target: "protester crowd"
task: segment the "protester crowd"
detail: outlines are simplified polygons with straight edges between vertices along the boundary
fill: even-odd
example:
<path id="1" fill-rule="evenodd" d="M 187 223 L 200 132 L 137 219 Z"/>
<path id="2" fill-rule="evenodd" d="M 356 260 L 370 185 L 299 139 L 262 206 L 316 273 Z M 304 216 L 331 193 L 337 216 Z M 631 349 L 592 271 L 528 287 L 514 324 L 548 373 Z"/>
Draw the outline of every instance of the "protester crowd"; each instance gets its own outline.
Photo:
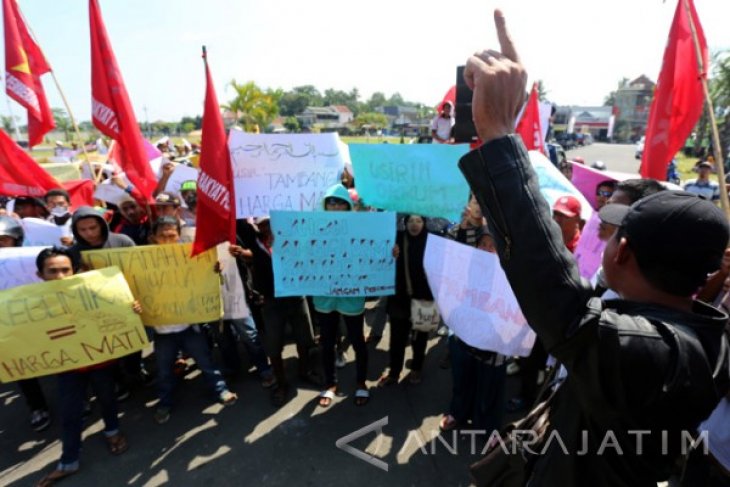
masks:
<path id="1" fill-rule="evenodd" d="M 471 347 L 441 323 L 443 333 L 436 334 L 436 325 L 414 326 L 412 300 L 435 307 L 423 265 L 426 237 L 431 232 L 489 252 L 495 252 L 495 243 L 477 199 L 470 197 L 461 222 L 447 223 L 417 215 L 400 215 L 397 242 L 392 254 L 396 259 L 396 294 L 375 300 L 369 338 L 365 340 L 365 298 L 337 297 L 275 297 L 272 258 L 273 237 L 269 217 L 237 220 L 237 242 L 229 248 L 237 262 L 251 316 L 241 320 L 227 320 L 216 323 L 185 323 L 147 328 L 154 347 L 153 357 L 143 360 L 141 351 L 110 363 L 58 374 L 59 411 L 51 412 L 38 379 L 19 380 L 18 387 L 27 402 L 31 428 L 40 432 L 49 427 L 53 417 L 61 418 L 63 453 L 56 470 L 44 478 L 44 486 L 78 471 L 83 418 L 89 414 L 90 392 L 97 398 L 105 425 L 104 432 L 111 454 L 121 454 L 128 446 L 117 419 L 117 402 L 126 399 L 135 384 L 156 384 L 159 400 L 153 420 L 165 424 L 174 410 L 174 389 L 179 378 L 194 362 L 213 398 L 229 406 L 237 400 L 225 381 L 243 371 L 238 343 L 240 339 L 263 387 L 271 389 L 272 405 L 282 407 L 292 395 L 292 380 L 286 376 L 282 353 L 289 338 L 295 341 L 299 364 L 299 381 L 322 388 L 317 405 L 326 409 L 341 392 L 336 369 L 345 366 L 343 351 L 351 347 L 354 351 L 357 376 L 353 397 L 357 406 L 367 405 L 371 392 L 368 387 L 368 344 L 378 343 L 386 323 L 390 325 L 389 366 L 377 382 L 377 388 L 388 387 L 405 380 L 413 386 L 429 380 L 421 375 L 429 338 L 446 335 L 448 354 L 439 358 L 442 367 L 452 369 L 451 401 L 441 420 L 440 429 L 470 428 L 491 431 L 501 428 L 506 412 L 526 411 L 534 403 L 551 370 L 544 346 L 538 338 L 530 356 L 515 360 L 495 352 Z M 83 250 L 180 243 L 184 229 L 194 233 L 196 214 L 196 181 L 183 182 L 178 193 L 156 191 L 154 206 L 144 206 L 132 196 L 134 188 L 123 186 L 128 195 L 115 205 L 98 201 L 95 207 L 73 208 L 68 193 L 62 189 L 50 190 L 43 199 L 5 195 L 0 224 L 0 247 L 23 246 L 23 218 L 45 218 L 56 225 L 69 227 L 71 236 L 37 256 L 38 275 L 45 280 L 59 279 L 83 271 L 79 262 Z M 596 210 L 600 210 L 599 239 L 607 242 L 622 224 L 610 212 L 613 202 L 628 205 L 666 189 L 655 180 L 602 181 L 596 189 Z M 574 252 L 585 223 L 581 218 L 581 201 L 567 194 L 557 200 L 551 210 L 566 249 Z M 331 187 L 322 201 L 323 211 L 373 211 L 358 197 L 354 178 L 345 171 L 342 183 Z M 518 373 L 521 386 L 517 398 L 506 398 L 507 364 L 511 373 Z M 615 297 L 599 269 L 594 282 L 597 296 Z M 723 305 L 729 301 L 721 285 L 706 297 Z M 403 378 L 405 348 L 413 348 L 407 378 Z M 730 271 L 730 257 L 717 274 L 726 277 Z M 163 167 L 163 178 L 175 166 L 167 162 Z"/>

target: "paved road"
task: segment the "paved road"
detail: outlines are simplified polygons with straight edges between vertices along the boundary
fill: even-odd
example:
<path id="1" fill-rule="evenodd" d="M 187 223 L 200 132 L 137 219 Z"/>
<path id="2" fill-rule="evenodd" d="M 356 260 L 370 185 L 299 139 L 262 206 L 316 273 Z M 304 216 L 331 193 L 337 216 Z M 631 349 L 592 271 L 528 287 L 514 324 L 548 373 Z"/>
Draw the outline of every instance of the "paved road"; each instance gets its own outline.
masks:
<path id="1" fill-rule="evenodd" d="M 121 404 L 121 425 L 130 442 L 130 450 L 120 457 L 108 455 L 100 433 L 102 427 L 97 407 L 86 428 L 81 472 L 59 484 L 71 486 L 233 486 L 248 485 L 455 486 L 469 485 L 467 466 L 478 458 L 485 439 L 475 441 L 473 456 L 470 435 L 447 435 L 431 442 L 438 434 L 438 422 L 450 399 L 451 371 L 438 368 L 438 362 L 445 352 L 445 340 L 435 338 L 430 341 L 422 383 L 416 386 L 400 385 L 373 391 L 371 402 L 365 407 L 354 406 L 354 352 L 349 349 L 347 366 L 340 372 L 340 382 L 347 397 L 338 398 L 327 410 L 315 406 L 317 387 L 295 382 L 298 389 L 287 405 L 277 410 L 270 404 L 268 395 L 251 374 L 230 385 L 239 395 L 239 403 L 226 409 L 207 400 L 201 378 L 193 374 L 179 387 L 178 406 L 167 425 L 156 425 L 153 420 L 155 397 L 154 387 L 135 390 L 131 399 Z M 44 433 L 32 432 L 27 423 L 27 409 L 14 384 L 0 384 L 0 485 L 30 486 L 55 465 L 60 455 L 58 420 Z M 389 419 L 380 436 L 371 433 L 352 444 L 389 464 L 387 473 L 337 448 L 334 443 L 339 438 L 385 417 Z M 370 387 L 387 365 L 387 337 L 376 348 L 370 347 Z M 44 389 L 54 411 L 58 411 L 54 380 L 43 379 Z M 296 378 L 295 348 L 289 344 L 286 352 L 290 378 Z"/>
<path id="2" fill-rule="evenodd" d="M 584 158 L 587 166 L 598 160 L 603 161 L 609 170 L 631 173 L 638 173 L 640 160 L 635 159 L 635 144 L 617 144 L 595 143 L 588 146 L 575 149 L 567 152 L 568 158 L 576 156 L 580 156 Z"/>

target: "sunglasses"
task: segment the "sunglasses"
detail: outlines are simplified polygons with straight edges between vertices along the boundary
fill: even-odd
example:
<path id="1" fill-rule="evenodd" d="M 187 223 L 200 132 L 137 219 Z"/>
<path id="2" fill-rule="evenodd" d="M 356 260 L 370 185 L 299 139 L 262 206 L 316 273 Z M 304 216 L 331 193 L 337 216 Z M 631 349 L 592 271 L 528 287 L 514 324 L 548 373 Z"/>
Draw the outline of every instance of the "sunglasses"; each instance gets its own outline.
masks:
<path id="1" fill-rule="evenodd" d="M 600 191 L 600 190 L 596 192 L 596 196 L 602 196 L 608 198 L 612 196 L 613 192 L 611 191 Z"/>

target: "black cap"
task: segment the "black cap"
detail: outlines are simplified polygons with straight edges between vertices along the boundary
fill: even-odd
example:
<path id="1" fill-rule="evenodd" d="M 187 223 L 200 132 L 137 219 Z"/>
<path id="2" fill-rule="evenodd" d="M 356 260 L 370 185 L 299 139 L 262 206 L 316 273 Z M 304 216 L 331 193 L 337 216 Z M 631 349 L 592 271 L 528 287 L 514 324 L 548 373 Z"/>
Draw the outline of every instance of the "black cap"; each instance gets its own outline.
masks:
<path id="1" fill-rule="evenodd" d="M 721 210 L 710 202 L 690 193 L 682 191 L 663 191 L 639 200 L 630 207 L 622 205 L 607 205 L 598 213 L 602 221 L 622 227 L 623 233 L 641 268 L 672 267 L 675 276 L 686 279 L 687 283 L 702 282 L 708 274 L 718 269 L 730 235 L 730 227 L 727 219 Z M 679 286 L 686 283 L 677 282 Z"/>

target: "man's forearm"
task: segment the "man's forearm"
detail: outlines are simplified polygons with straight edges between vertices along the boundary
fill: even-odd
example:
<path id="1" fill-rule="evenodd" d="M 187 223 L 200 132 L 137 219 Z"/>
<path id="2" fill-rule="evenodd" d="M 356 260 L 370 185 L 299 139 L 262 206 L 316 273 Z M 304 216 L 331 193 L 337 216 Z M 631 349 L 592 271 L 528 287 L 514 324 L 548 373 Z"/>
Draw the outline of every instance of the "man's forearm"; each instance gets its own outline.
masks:
<path id="1" fill-rule="evenodd" d="M 590 286 L 582 282 L 575 261 L 564 245 L 559 229 L 552 219 L 550 210 L 539 189 L 538 179 L 529 161 L 529 157 L 519 136 L 511 135 L 494 140 L 471 152 L 462 158 L 459 165 L 482 208 L 486 212 L 490 230 L 494 236 L 502 265 L 527 320 L 543 341 L 548 350 L 565 340 L 573 331 L 590 296 Z"/>

